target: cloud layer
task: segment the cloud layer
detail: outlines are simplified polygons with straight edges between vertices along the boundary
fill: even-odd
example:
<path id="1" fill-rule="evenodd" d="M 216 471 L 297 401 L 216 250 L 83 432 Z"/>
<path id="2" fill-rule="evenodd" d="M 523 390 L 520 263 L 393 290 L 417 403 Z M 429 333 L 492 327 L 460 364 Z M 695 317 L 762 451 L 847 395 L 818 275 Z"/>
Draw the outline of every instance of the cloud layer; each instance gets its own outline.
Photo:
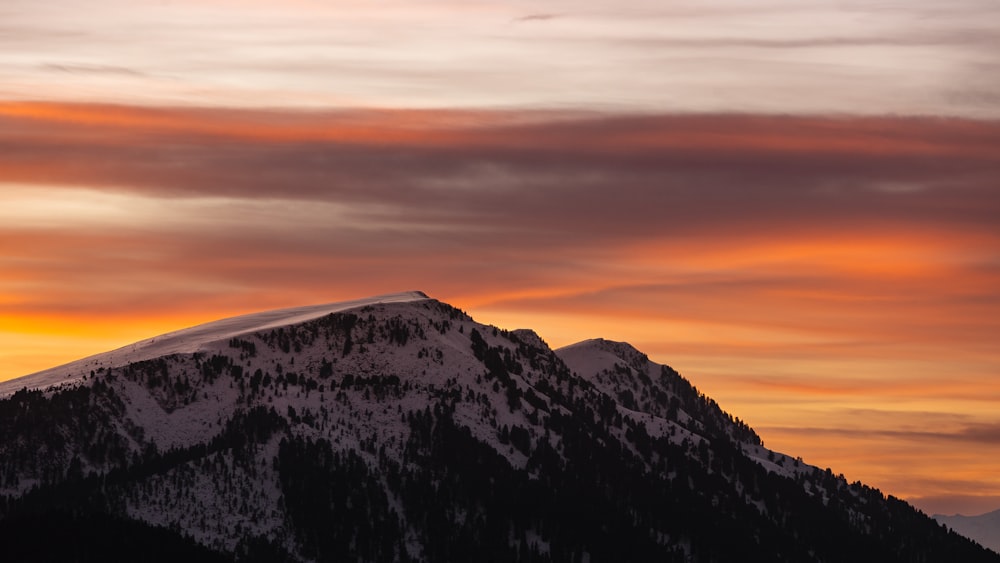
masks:
<path id="1" fill-rule="evenodd" d="M 246 311 L 418 288 L 509 328 L 529 324 L 556 346 L 596 335 L 629 341 L 681 370 L 726 408 L 762 429 L 768 444 L 909 497 L 1000 495 L 997 469 L 982 454 L 997 448 L 1000 288 L 1000 161 L 999 122 L 935 118 L 640 114 L 628 115 L 591 112 L 394 110 L 286 111 L 7 102 L 0 107 L 0 376 L 5 379 L 181 326 Z M 967 478 L 956 478 L 954 463 L 967 468 Z"/>
<path id="2" fill-rule="evenodd" d="M 628 341 L 675 366 L 734 413 L 762 429 L 769 444 L 942 511 L 983 511 L 1000 496 L 996 444 L 1000 326 L 1000 152 L 1000 7 L 995 0 L 767 1 L 550 0 L 379 2 L 50 0 L 0 6 L 0 380 L 160 333 L 234 313 L 419 288 L 503 326 L 531 325 L 556 345 L 598 335 Z"/>
<path id="3" fill-rule="evenodd" d="M 477 2 L 472 5 L 450 1 L 358 3 L 262 0 L 236 3 L 223 0 L 155 2 L 53 0 L 4 5 L 0 27 L 0 98 L 230 106 L 369 107 L 531 107 L 614 108 L 627 111 L 750 111 L 792 113 L 907 114 L 1000 117 L 997 52 L 1000 11 L 992 0 L 858 2 L 797 0 L 681 2 L 548 1 L 541 12 L 536 2 Z"/>

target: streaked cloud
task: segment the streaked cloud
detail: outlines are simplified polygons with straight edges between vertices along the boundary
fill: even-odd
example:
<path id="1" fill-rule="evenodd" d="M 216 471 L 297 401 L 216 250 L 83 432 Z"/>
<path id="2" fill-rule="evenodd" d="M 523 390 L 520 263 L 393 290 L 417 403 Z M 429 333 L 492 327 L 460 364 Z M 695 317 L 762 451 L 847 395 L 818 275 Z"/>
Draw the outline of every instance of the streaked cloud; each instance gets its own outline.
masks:
<path id="1" fill-rule="evenodd" d="M 383 0 L 377 3 L 81 0 L 5 3 L 0 17 L 0 380 L 183 326 L 249 311 L 417 288 L 509 328 L 529 324 L 555 346 L 597 335 L 629 341 L 681 371 L 738 416 L 763 429 L 767 443 L 932 506 L 978 506 L 1000 496 L 995 462 L 1000 328 L 1000 152 L 1000 70 L 996 58 L 1000 6 L 993 0 L 856 2 L 799 0 L 611 3 L 606 0 L 477 2 Z"/>
<path id="2" fill-rule="evenodd" d="M 514 18 L 514 21 L 521 22 L 529 22 L 546 21 L 555 19 L 559 17 L 559 14 L 545 13 L 533 13 L 527 15 L 521 16 Z"/>
<path id="3" fill-rule="evenodd" d="M 561 107 L 614 109 L 626 111 L 758 111 L 762 112 L 1000 116 L 1000 107 L 985 93 L 998 90 L 997 75 L 978 71 L 976 65 L 991 64 L 1000 18 L 995 4 L 984 0 L 962 0 L 946 4 L 778 1 L 762 3 L 728 2 L 549 2 L 543 10 L 528 2 L 380 2 L 375 5 L 309 2 L 146 2 L 57 0 L 44 3 L 21 3 L 7 11 L 0 32 L 0 99 L 35 99 L 233 106 L 362 107 Z M 72 89 L 52 68 L 74 69 Z M 131 69 L 138 74 L 101 72 L 97 69 Z"/>
<path id="4" fill-rule="evenodd" d="M 793 444 L 806 461 L 832 467 L 835 472 L 843 472 L 850 481 L 859 479 L 879 487 L 886 493 L 905 498 L 928 513 L 953 513 L 976 514 L 994 510 L 1000 495 L 1000 480 L 996 475 L 993 461 L 1000 452 L 1000 445 L 993 434 L 995 424 L 956 424 L 957 415 L 937 413 L 882 412 L 869 415 L 844 412 L 840 420 L 850 421 L 852 428 L 820 427 L 813 428 L 791 427 L 767 427 L 760 430 L 764 436 L 771 436 L 770 446 Z M 980 435 L 980 426 L 991 427 L 986 435 Z"/>
<path id="5" fill-rule="evenodd" d="M 924 444 L 928 441 L 942 441 L 946 442 L 965 441 L 995 446 L 1000 445 L 1000 423 L 995 424 L 978 424 L 962 428 L 954 432 L 905 430 L 896 430 L 881 428 L 866 429 L 848 428 L 803 427 L 781 428 L 779 432 L 788 433 L 796 433 L 813 436 L 828 434 L 851 437 L 862 436 L 868 437 L 875 436 L 883 438 L 895 439 L 919 442 Z"/>
<path id="6" fill-rule="evenodd" d="M 75 74 L 104 74 L 127 75 L 141 75 L 142 73 L 136 70 L 130 68 L 115 66 L 62 63 L 63 64 L 48 63 L 41 66 L 45 70 Z"/>
<path id="7" fill-rule="evenodd" d="M 170 236 L 169 244 L 182 244 L 186 234 L 196 233 L 197 244 L 216 237 L 223 241 L 267 231 L 267 239 L 319 252 L 356 237 L 364 240 L 363 253 L 396 251 L 402 247 L 449 248 L 457 231 L 485 255 L 518 247 L 519 261 L 544 263 L 553 253 L 585 263 L 612 261 L 631 274 L 647 272 L 639 285 L 586 287 L 522 306 L 561 309 L 641 306 L 653 295 L 682 294 L 690 317 L 706 318 L 698 299 L 747 291 L 764 307 L 794 302 L 810 310 L 860 302 L 905 306 L 916 315 L 931 307 L 972 307 L 992 304 L 990 287 L 997 274 L 995 218 L 1000 212 L 1000 197 L 992 180 L 1000 174 L 1000 158 L 990 147 L 1000 142 L 1000 127 L 994 122 L 905 118 L 801 118 L 734 115 L 642 116 L 492 112 L 293 112 L 38 104 L 0 105 L 0 182 L 5 183 L 3 215 L 7 230 L 138 229 Z M 804 329 L 815 322 L 790 312 L 788 329 Z M 743 307 L 730 312 L 746 321 L 760 312 Z M 287 221 L 313 227 L 300 232 L 283 228 Z M 954 292 L 934 293 L 947 279 Z"/>
<path id="8" fill-rule="evenodd" d="M 555 345 L 598 335 L 629 340 L 695 377 L 727 406 L 766 425 L 777 402 L 844 401 L 871 392 L 865 402 L 895 397 L 915 404 L 933 396 L 978 414 L 986 409 L 962 401 L 1000 398 L 981 383 L 997 367 L 996 338 L 1000 331 L 1000 241 L 994 223 L 1000 212 L 1000 157 L 990 148 L 1000 141 L 997 122 L 930 118 L 833 118 L 737 115 L 610 115 L 591 112 L 234 110 L 19 103 L 0 106 L 0 226 L 3 270 L 0 309 L 12 327 L 31 320 L 162 318 L 161 329 L 253 309 L 418 287 L 495 321 L 534 325 Z"/>

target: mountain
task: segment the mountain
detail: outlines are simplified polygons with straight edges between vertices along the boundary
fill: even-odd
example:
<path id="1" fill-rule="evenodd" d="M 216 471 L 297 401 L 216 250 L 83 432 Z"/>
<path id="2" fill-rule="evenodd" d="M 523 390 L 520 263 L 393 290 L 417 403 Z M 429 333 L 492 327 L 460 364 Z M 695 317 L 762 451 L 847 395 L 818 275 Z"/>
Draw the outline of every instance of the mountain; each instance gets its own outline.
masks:
<path id="1" fill-rule="evenodd" d="M 975 516 L 965 516 L 960 514 L 952 515 L 946 515 L 934 514 L 934 519 L 962 535 L 974 540 L 1000 554 L 1000 510 L 991 512 Z"/>
<path id="2" fill-rule="evenodd" d="M 167 334 L 0 385 L 0 545 L 6 561 L 346 561 L 762 561 L 775 562 L 1000 561 L 1000 557 L 951 531 L 900 500 L 766 448 L 751 427 L 727 413 L 673 369 L 656 363 L 628 344 L 596 338 L 554 351 L 532 330 L 507 331 L 478 323 L 460 310 L 415 291 L 354 301 L 246 315 Z"/>

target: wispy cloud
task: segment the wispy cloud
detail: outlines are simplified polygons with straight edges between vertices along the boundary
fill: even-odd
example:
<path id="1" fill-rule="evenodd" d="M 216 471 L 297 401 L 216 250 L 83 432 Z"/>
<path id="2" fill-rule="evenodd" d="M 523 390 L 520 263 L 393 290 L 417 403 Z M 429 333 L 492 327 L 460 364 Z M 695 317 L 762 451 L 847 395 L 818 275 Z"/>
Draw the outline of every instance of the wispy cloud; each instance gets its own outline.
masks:
<path id="1" fill-rule="evenodd" d="M 503 326 L 529 324 L 555 344 L 598 335 L 630 341 L 678 368 L 776 444 L 793 443 L 811 461 L 858 474 L 911 496 L 997 493 L 995 448 L 1000 297 L 1000 152 L 1000 89 L 996 0 L 818 3 L 811 1 L 618 3 L 602 0 L 563 3 L 426 1 L 364 3 L 79 0 L 5 4 L 0 25 L 0 379 L 194 323 L 252 310 L 419 288 Z M 881 405 L 968 418 L 930 417 L 939 427 L 860 410 Z M 866 420 L 876 434 L 795 433 L 782 427 L 847 428 Z"/>
<path id="2" fill-rule="evenodd" d="M 898 430 L 879 428 L 860 429 L 856 428 L 804 427 L 782 428 L 763 428 L 762 430 L 815 436 L 824 435 L 832 435 L 852 437 L 874 437 L 895 439 L 926 443 L 930 441 L 940 441 L 950 443 L 957 441 L 969 442 L 994 446 L 1000 445 L 1000 423 L 996 424 L 977 424 L 964 427 L 952 432 L 921 430 Z"/>
<path id="3" fill-rule="evenodd" d="M 1000 240 L 995 227 L 1000 211 L 1000 124 L 995 121 L 906 117 L 850 117 L 525 111 L 267 110 L 72 104 L 0 103 L 0 336 L 3 350 L 25 349 L 25 331 L 85 325 L 126 341 L 228 314 L 417 287 L 501 324 L 531 324 L 555 344 L 597 335 L 632 341 L 700 380 L 725 406 L 755 424 L 775 421 L 777 404 L 830 408 L 845 401 L 922 403 L 933 400 L 948 411 L 975 413 L 976 418 L 951 431 L 876 427 L 875 434 L 850 439 L 921 444 L 995 444 L 996 429 L 988 417 L 998 393 L 983 383 L 996 373 L 1000 310 Z M 5 377 L 24 374 L 22 355 L 4 353 Z M 822 457 L 838 457 L 837 440 L 828 432 Z M 851 467 L 864 467 L 864 457 L 850 457 Z M 122 325 L 144 332 L 121 335 Z M 776 439 L 794 434 L 770 429 Z"/>
<path id="4" fill-rule="evenodd" d="M 0 163 L 5 181 L 107 186 L 154 195 L 275 197 L 378 202 L 389 207 L 447 197 L 444 206 L 460 208 L 464 216 L 486 213 L 531 223 L 538 214 L 567 227 L 600 217 L 671 218 L 668 223 L 623 221 L 606 230 L 637 235 L 649 230 L 675 232 L 719 222 L 734 228 L 797 221 L 796 210 L 831 219 L 848 213 L 855 224 L 887 221 L 895 216 L 941 224 L 991 224 L 999 199 L 989 180 L 1000 171 L 1000 160 L 990 148 L 1000 141 L 1000 128 L 991 122 L 907 119 L 800 119 L 780 117 L 718 116 L 563 117 L 540 123 L 523 123 L 524 115 L 482 112 L 441 115 L 401 112 L 376 115 L 341 113 L 213 112 L 207 110 L 23 105 L 0 106 L 5 135 Z M 436 215 L 440 205 L 407 206 L 407 213 Z M 512 214 L 527 203 L 534 212 Z M 560 214 L 544 213 L 560 205 Z"/>
<path id="5" fill-rule="evenodd" d="M 560 17 L 560 14 L 546 13 L 533 13 L 526 15 L 517 17 L 512 21 L 519 22 L 538 22 L 552 20 Z"/>
<path id="6" fill-rule="evenodd" d="M 60 64 L 52 63 L 46 63 L 40 66 L 46 70 L 74 74 L 103 74 L 122 75 L 139 76 L 145 74 L 135 69 L 119 66 L 65 63 Z"/>
<path id="7" fill-rule="evenodd" d="M 626 7 L 605 0 L 554 6 L 542 12 L 529 3 L 482 2 L 460 8 L 452 2 L 381 2 L 378 7 L 337 4 L 256 2 L 236 8 L 219 2 L 128 3 L 117 0 L 55 0 L 44 5 L 21 5 L 0 26 L 0 97 L 154 103 L 318 107 L 595 107 L 631 111 L 760 111 L 764 112 L 1000 116 L 1000 106 L 977 94 L 997 90 L 996 77 L 976 70 L 996 50 L 995 7 L 980 0 L 960 0 L 935 8 L 918 1 L 876 8 L 862 3 L 811 3 L 793 0 L 748 4 L 643 4 Z M 128 83 L 99 68 L 143 69 L 147 74 Z M 80 71 L 62 78 L 51 71 L 49 63 Z"/>
<path id="8" fill-rule="evenodd" d="M 998 308 L 995 217 L 1000 216 L 1000 196 L 993 181 L 1000 173 L 1000 157 L 990 148 L 1000 142 L 1000 127 L 994 122 L 905 118 L 804 118 L 733 115 L 611 115 L 528 112 L 296 112 L 39 104 L 0 105 L 0 182 L 5 184 L 2 218 L 5 241 L 22 241 L 6 250 L 6 271 L 62 285 L 37 256 L 59 256 L 53 262 L 94 279 L 85 285 L 65 280 L 76 306 L 105 310 L 119 295 L 104 292 L 100 280 L 111 271 L 168 269 L 175 276 L 211 279 L 188 283 L 189 287 L 266 288 L 290 271 L 318 292 L 321 278 L 348 264 L 371 263 L 354 275 L 360 288 L 406 261 L 421 280 L 494 309 L 627 314 L 635 318 L 739 325 L 749 330 L 796 332 L 828 342 L 864 338 L 892 346 L 941 339 L 976 347 L 997 330 L 991 318 L 968 312 Z M 34 307 L 64 308 L 44 293 L 6 286 L 17 298 L 0 309 L 26 313 Z M 503 286 L 559 288 L 542 299 L 499 290 Z"/>

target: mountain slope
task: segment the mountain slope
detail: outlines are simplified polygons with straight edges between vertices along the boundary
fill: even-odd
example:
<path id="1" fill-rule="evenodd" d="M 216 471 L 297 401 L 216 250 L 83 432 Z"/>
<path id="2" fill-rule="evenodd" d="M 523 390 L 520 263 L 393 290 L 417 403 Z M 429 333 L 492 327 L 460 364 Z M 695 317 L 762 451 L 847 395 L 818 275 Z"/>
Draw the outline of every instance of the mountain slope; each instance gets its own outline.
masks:
<path id="1" fill-rule="evenodd" d="M 168 531 L 167 544 L 190 538 L 225 558 L 306 561 L 477 561 L 481 560 L 700 561 L 1000 561 L 998 557 L 949 531 L 900 501 L 764 448 L 751 428 L 728 414 L 668 366 L 659 366 L 627 344 L 596 340 L 553 351 L 531 330 L 506 331 L 477 323 L 461 311 L 416 292 L 336 304 L 252 315 L 188 329 L 31 376 L 5 386 L 0 415 L 0 531 L 57 514 L 89 514 Z"/>
<path id="2" fill-rule="evenodd" d="M 88 371 L 103 367 L 110 368 L 176 354 L 195 353 L 208 344 L 273 328 L 298 324 L 340 311 L 380 303 L 409 302 L 427 299 L 426 293 L 412 291 L 348 301 L 259 312 L 220 320 L 165 334 L 131 344 L 115 350 L 86 358 L 10 381 L 0 382 L 0 397 L 24 387 L 41 388 L 59 384 L 74 384 Z"/>
<path id="3" fill-rule="evenodd" d="M 934 519 L 961 534 L 978 542 L 984 546 L 1000 554 L 1000 510 L 974 516 L 966 516 L 958 514 L 949 516 L 937 514 L 933 516 Z"/>

